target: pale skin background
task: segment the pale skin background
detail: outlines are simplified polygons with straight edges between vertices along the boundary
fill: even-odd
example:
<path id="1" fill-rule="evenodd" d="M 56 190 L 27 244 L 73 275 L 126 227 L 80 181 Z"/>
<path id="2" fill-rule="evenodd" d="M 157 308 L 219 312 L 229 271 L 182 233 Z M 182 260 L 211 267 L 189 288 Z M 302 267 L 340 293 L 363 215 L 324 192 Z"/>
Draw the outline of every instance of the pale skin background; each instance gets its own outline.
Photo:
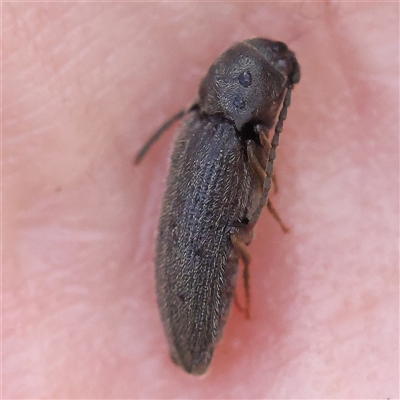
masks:
<path id="1" fill-rule="evenodd" d="M 3 326 L 2 393 L 6 398 L 399 398 L 398 275 L 398 152 L 399 112 L 398 27 L 399 7 L 398 3 L 88 3 L 3 3 Z M 170 361 L 155 302 L 153 271 L 154 241 L 174 131 L 167 132 L 139 167 L 132 166 L 133 156 L 151 134 L 165 119 L 194 100 L 200 79 L 217 55 L 233 43 L 256 35 L 285 41 L 296 53 L 302 68 L 302 80 L 294 90 L 275 165 L 280 189 L 271 199 L 292 232 L 285 235 L 265 209 L 257 226 L 251 252 L 252 319 L 248 321 L 233 307 L 223 338 L 216 351 L 210 372 L 202 379 L 186 375 Z"/>

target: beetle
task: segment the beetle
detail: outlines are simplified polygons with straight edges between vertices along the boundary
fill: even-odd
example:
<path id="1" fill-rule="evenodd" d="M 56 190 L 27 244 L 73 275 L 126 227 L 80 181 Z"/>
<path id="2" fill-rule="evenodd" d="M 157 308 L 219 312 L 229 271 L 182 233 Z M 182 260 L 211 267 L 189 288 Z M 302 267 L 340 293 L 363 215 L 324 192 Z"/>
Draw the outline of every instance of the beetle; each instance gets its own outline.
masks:
<path id="1" fill-rule="evenodd" d="M 235 44 L 216 59 L 201 82 L 197 98 L 187 111 L 180 111 L 164 124 L 146 143 L 136 157 L 137 164 L 152 145 L 176 120 L 186 116 L 174 146 L 158 230 L 155 266 L 157 301 L 172 360 L 187 372 L 196 375 L 204 374 L 210 365 L 216 343 L 220 338 L 230 310 L 237 280 L 239 259 L 243 260 L 247 315 L 249 308 L 249 256 L 247 248 L 252 239 L 253 229 L 265 205 L 277 216 L 268 199 L 279 138 L 290 102 L 292 89 L 300 79 L 300 68 L 294 53 L 282 42 L 259 38 L 254 38 Z M 267 132 L 276 125 L 271 142 Z"/>

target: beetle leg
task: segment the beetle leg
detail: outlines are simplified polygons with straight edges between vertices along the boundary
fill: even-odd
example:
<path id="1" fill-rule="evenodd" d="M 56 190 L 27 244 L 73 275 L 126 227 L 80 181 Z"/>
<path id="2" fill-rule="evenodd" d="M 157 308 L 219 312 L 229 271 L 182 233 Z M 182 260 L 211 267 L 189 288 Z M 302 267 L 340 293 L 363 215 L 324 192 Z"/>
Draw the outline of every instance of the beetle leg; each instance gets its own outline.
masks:
<path id="1" fill-rule="evenodd" d="M 247 145 L 247 153 L 250 165 L 252 169 L 255 173 L 257 176 L 260 186 L 261 190 L 262 190 L 264 182 L 266 178 L 266 173 L 262 167 L 255 153 L 251 143 L 250 141 Z"/>
<path id="2" fill-rule="evenodd" d="M 273 174 L 273 164 L 276 157 L 276 149 L 279 143 L 279 136 L 283 128 L 283 123 L 287 116 L 287 110 L 290 104 L 291 100 L 291 93 L 293 85 L 292 83 L 288 88 L 285 95 L 282 107 L 279 114 L 278 120 L 275 126 L 274 134 L 270 143 L 268 153 L 266 166 L 265 170 L 266 174 L 266 177 L 263 184 L 263 190 L 258 207 L 256 209 L 251 217 L 250 217 L 248 225 L 251 230 L 257 222 L 263 208 L 268 200 L 268 196 L 271 186 L 271 182 Z M 266 139 L 262 136 L 266 134 L 259 127 L 257 130 L 260 136 L 260 142 L 265 146 Z"/>
<path id="3" fill-rule="evenodd" d="M 234 294 L 234 303 L 235 307 L 239 310 L 240 313 L 245 313 L 245 311 L 241 305 L 237 297 L 236 292 Z"/>
<path id="4" fill-rule="evenodd" d="M 273 189 L 275 194 L 278 193 L 278 183 L 276 175 L 276 173 L 274 172 L 271 178 L 272 179 L 272 183 Z"/>
<path id="5" fill-rule="evenodd" d="M 249 319 L 250 317 L 250 276 L 249 272 L 250 256 L 248 251 L 247 246 L 252 239 L 252 231 L 249 231 L 247 225 L 242 223 L 237 224 L 242 227 L 233 228 L 230 238 L 233 246 L 236 252 L 243 262 L 244 266 L 243 272 L 243 276 L 245 295 L 246 300 L 245 313 L 246 318 Z"/>
<path id="6" fill-rule="evenodd" d="M 257 125 L 255 129 L 258 134 L 260 143 L 263 148 L 265 153 L 267 157 L 268 158 L 270 150 L 271 150 L 271 146 L 268 140 L 268 131 L 261 125 Z M 274 191 L 276 194 L 278 188 L 275 176 L 275 174 L 273 174 L 271 178 L 274 186 Z M 264 182 L 267 177 L 267 173 L 263 168 L 263 180 L 262 184 L 264 184 Z"/>
<path id="7" fill-rule="evenodd" d="M 262 190 L 265 179 L 267 176 L 255 154 L 254 150 L 250 142 L 247 145 L 247 152 L 250 164 L 253 170 L 256 174 L 259 180 L 260 185 Z M 274 218 L 278 223 L 284 232 L 288 232 L 289 230 L 285 225 L 281 219 L 279 215 L 268 198 L 266 204 L 270 213 L 271 213 Z M 264 148 L 271 148 L 266 138 L 266 134 L 260 131 L 260 142 L 265 144 L 263 146 Z M 276 185 L 275 174 L 272 177 L 272 183 Z M 252 227 L 249 228 L 252 229 Z"/>
<path id="8" fill-rule="evenodd" d="M 266 155 L 268 156 L 271 146 L 268 140 L 268 132 L 263 129 L 262 125 L 257 125 L 256 128 L 256 132 L 258 133 L 259 137 L 260 144 L 261 144 L 264 150 Z M 274 193 L 278 193 L 278 185 L 276 175 L 274 172 L 271 178 L 274 191 Z M 264 178 L 263 183 L 266 175 L 264 170 Z"/>
<path id="9" fill-rule="evenodd" d="M 278 223 L 283 231 L 284 232 L 286 233 L 289 232 L 289 228 L 284 224 L 278 213 L 273 206 L 269 198 L 268 197 L 267 203 L 267 207 L 269 211 L 274 218 Z"/>
<path id="10" fill-rule="evenodd" d="M 257 127 L 258 129 L 256 130 L 259 136 L 259 139 L 260 143 L 264 150 L 266 155 L 268 155 L 270 150 L 271 146 L 268 140 L 268 131 L 264 131 L 264 130 L 261 125 L 258 125 Z"/>

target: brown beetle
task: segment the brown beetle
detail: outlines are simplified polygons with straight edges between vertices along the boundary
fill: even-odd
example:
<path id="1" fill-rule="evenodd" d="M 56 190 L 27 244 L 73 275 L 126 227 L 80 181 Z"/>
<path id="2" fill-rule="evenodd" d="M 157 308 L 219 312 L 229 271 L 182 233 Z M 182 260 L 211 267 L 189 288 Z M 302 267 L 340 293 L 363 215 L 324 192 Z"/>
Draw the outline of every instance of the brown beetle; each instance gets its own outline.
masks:
<path id="1" fill-rule="evenodd" d="M 249 257 L 246 246 L 251 242 L 253 229 L 265 204 L 274 212 L 268 200 L 276 149 L 290 102 L 292 87 L 300 80 L 300 68 L 295 56 L 284 43 L 257 37 L 232 46 L 213 63 L 201 84 L 197 99 L 187 112 L 181 111 L 164 124 L 140 151 L 136 159 L 137 164 L 149 148 L 174 121 L 186 115 L 173 151 L 160 222 L 156 250 L 156 280 L 158 305 L 173 361 L 189 373 L 199 375 L 206 371 L 211 361 L 215 345 L 221 336 L 231 306 L 236 284 L 239 258 L 243 260 L 247 307 L 249 309 L 249 292 L 248 279 Z M 273 127 L 280 109 L 272 140 L 268 142 L 268 131 Z"/>

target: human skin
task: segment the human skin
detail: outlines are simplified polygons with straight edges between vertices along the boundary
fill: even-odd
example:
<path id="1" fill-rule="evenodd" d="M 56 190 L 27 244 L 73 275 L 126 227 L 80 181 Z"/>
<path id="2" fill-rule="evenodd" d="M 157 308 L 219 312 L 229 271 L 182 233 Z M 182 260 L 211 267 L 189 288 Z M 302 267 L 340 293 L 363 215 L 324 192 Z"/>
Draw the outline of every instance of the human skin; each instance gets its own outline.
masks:
<path id="1" fill-rule="evenodd" d="M 58 3 L 3 3 L 3 123 L 2 396 L 8 398 L 398 398 L 398 326 L 398 103 L 398 4 L 392 3 Z M 285 41 L 296 54 L 302 69 L 302 80 L 294 90 L 275 165 L 280 190 L 270 198 L 291 231 L 285 235 L 265 209 L 250 246 L 252 317 L 249 321 L 233 306 L 223 337 L 216 350 L 210 370 L 204 378 L 188 376 L 171 362 L 155 302 L 153 264 L 155 235 L 175 127 L 165 134 L 138 167 L 132 163 L 135 154 L 159 125 L 195 98 L 198 83 L 215 57 L 233 43 L 256 35 Z M 242 280 L 238 282 L 238 301 L 243 300 Z"/>

